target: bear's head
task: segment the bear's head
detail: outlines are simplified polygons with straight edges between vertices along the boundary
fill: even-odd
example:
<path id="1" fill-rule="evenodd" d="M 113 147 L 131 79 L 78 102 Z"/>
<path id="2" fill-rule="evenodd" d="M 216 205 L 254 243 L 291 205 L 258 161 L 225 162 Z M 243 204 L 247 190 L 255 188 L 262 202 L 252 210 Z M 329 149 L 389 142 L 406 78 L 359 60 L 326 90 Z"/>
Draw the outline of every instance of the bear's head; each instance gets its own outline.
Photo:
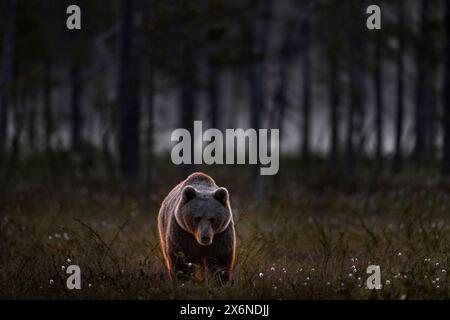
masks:
<path id="1" fill-rule="evenodd" d="M 229 192 L 224 188 L 219 188 L 212 192 L 210 191 L 198 190 L 191 186 L 187 186 L 183 188 L 181 197 L 175 212 L 175 217 L 177 222 L 180 227 L 194 236 L 197 242 L 201 245 L 210 245 L 213 241 L 214 235 L 223 232 L 229 225 L 232 220 L 232 215 L 229 203 Z"/>

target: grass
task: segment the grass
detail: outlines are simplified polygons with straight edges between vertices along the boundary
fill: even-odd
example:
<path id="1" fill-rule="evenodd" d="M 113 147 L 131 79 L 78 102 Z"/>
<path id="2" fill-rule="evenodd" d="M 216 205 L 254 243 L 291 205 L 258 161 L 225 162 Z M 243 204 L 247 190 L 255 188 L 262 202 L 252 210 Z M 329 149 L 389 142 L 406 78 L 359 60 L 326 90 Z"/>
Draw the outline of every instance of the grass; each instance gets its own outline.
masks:
<path id="1" fill-rule="evenodd" d="M 250 186 L 247 167 L 215 169 L 213 175 L 218 183 L 230 190 L 238 237 L 234 282 L 221 286 L 208 279 L 204 281 L 169 282 L 164 271 L 156 227 L 156 217 L 161 200 L 180 178 L 177 170 L 170 166 L 156 173 L 157 184 L 148 192 L 139 186 L 132 191 L 127 191 L 111 180 L 84 177 L 75 172 L 47 175 L 51 170 L 34 170 L 24 175 L 23 168 L 11 174 L 2 188 L 0 198 L 0 299 L 298 299 L 450 299 L 449 266 L 449 219 L 450 197 L 447 184 L 426 172 L 408 171 L 396 177 L 384 172 L 374 182 L 368 168 L 362 169 L 355 180 L 342 180 L 339 175 L 332 175 L 319 164 L 313 168 L 299 170 L 296 163 L 284 163 L 279 178 L 264 178 L 264 194 L 256 200 Z M 380 265 L 383 288 L 379 290 L 366 290 L 366 267 L 372 264 Z M 65 270 L 70 263 L 81 267 L 82 290 L 68 290 L 65 285 L 67 276 Z"/>

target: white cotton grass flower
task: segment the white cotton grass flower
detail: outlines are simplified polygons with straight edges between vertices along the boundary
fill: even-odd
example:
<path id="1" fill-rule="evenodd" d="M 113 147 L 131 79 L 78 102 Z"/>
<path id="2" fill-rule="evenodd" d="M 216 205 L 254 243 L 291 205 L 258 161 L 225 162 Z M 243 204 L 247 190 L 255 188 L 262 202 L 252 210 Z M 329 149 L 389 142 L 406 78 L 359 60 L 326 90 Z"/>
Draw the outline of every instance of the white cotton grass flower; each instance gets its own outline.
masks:
<path id="1" fill-rule="evenodd" d="M 62 268 L 61 269 L 64 271 L 66 268 L 64 265 L 60 267 Z"/>
<path id="2" fill-rule="evenodd" d="M 71 259 L 69 258 L 68 257 L 66 261 L 68 262 L 66 263 L 71 263 Z"/>
<path id="3" fill-rule="evenodd" d="M 397 254 L 398 256 L 402 256 L 402 252 L 398 252 Z"/>
<path id="4" fill-rule="evenodd" d="M 88 287 L 91 288 L 92 286 L 91 282 L 90 284 L 89 282 Z"/>
<path id="5" fill-rule="evenodd" d="M 264 273 L 260 272 L 259 274 L 259 278 L 263 278 L 264 277 Z"/>
<path id="6" fill-rule="evenodd" d="M 270 271 L 274 272 L 275 271 L 275 267 L 273 265 L 270 269 Z"/>
<path id="7" fill-rule="evenodd" d="M 54 280 L 52 279 L 51 278 L 49 282 L 51 286 L 52 285 L 54 284 Z"/>
<path id="8" fill-rule="evenodd" d="M 392 284 L 390 283 L 392 282 L 388 279 L 389 280 L 386 280 L 385 284 L 388 285 Z"/>

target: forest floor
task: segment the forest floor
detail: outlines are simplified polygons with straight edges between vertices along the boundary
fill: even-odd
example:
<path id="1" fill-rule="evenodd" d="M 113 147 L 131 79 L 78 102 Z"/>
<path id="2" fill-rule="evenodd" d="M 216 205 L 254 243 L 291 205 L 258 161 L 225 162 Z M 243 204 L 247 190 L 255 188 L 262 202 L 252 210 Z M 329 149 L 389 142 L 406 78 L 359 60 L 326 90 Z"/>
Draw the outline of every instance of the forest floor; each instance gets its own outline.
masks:
<path id="1" fill-rule="evenodd" d="M 160 202 L 180 178 L 179 170 L 172 166 L 154 174 L 157 181 L 148 193 L 141 188 L 126 192 L 116 183 L 94 178 L 86 179 L 79 171 L 60 168 L 66 174 L 54 175 L 55 168 L 45 170 L 39 167 L 18 170 L 2 183 L 0 198 L 0 299 L 321 299 L 450 299 L 450 259 L 449 224 L 450 192 L 449 184 L 425 172 L 407 169 L 404 174 L 393 176 L 387 172 L 373 175 L 370 164 L 350 181 L 328 171 L 324 165 L 316 165 L 312 168 L 297 169 L 298 163 L 283 163 L 278 178 L 265 178 L 262 199 L 254 199 L 247 167 L 211 171 L 217 183 L 229 189 L 237 230 L 237 256 L 233 283 L 219 285 L 209 279 L 202 281 L 169 282 L 164 270 L 156 226 L 156 220 Z M 82 290 L 68 290 L 66 286 L 66 268 L 73 263 L 81 268 Z M 367 266 L 373 264 L 381 267 L 382 290 L 366 290 Z M 210 168 L 201 168 L 210 173 Z"/>

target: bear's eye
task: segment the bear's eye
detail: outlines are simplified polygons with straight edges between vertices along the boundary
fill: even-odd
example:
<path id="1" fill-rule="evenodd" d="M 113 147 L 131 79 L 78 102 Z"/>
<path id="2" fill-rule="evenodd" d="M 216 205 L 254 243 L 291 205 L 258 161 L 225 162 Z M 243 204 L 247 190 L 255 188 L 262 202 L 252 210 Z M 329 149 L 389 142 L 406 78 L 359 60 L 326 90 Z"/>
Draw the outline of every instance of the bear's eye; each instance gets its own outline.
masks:
<path id="1" fill-rule="evenodd" d="M 216 221 L 216 219 L 214 218 L 210 218 L 209 220 L 211 224 L 214 224 Z"/>
<path id="2" fill-rule="evenodd" d="M 199 223 L 201 221 L 201 217 L 195 217 L 194 220 L 195 223 Z"/>

